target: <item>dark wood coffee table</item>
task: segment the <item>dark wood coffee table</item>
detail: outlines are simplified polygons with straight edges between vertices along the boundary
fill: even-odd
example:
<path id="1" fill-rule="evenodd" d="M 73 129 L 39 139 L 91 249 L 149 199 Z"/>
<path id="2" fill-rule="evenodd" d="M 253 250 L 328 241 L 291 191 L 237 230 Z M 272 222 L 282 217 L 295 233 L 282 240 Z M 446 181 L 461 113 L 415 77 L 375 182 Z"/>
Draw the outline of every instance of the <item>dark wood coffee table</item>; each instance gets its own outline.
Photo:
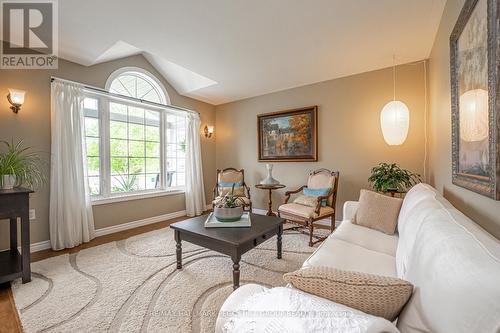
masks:
<path id="1" fill-rule="evenodd" d="M 204 223 L 208 215 L 204 215 L 169 225 L 175 231 L 177 265 L 177 269 L 182 269 L 182 240 L 186 241 L 226 255 L 230 256 L 233 262 L 233 289 L 239 288 L 240 268 L 239 263 L 242 255 L 262 243 L 276 235 L 277 235 L 277 258 L 281 260 L 282 254 L 282 236 L 284 219 L 276 217 L 252 214 L 251 219 L 252 223 L 251 227 L 241 228 L 205 228 Z"/>

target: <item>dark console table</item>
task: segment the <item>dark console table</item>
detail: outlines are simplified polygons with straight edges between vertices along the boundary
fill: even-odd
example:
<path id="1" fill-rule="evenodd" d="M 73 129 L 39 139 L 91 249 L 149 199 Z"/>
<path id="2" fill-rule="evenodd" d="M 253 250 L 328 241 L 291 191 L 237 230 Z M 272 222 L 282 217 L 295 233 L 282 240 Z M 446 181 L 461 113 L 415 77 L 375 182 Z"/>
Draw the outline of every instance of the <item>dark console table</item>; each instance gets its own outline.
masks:
<path id="1" fill-rule="evenodd" d="M 30 242 L 29 207 L 29 194 L 34 191 L 22 188 L 16 188 L 9 190 L 0 190 L 0 219 L 10 219 L 10 249 L 5 251 L 0 252 L 0 283 L 9 282 L 22 276 L 22 282 L 26 283 L 31 281 L 30 257 Z M 18 250 L 17 235 L 17 218 L 20 218 L 21 224 L 21 255 Z"/>

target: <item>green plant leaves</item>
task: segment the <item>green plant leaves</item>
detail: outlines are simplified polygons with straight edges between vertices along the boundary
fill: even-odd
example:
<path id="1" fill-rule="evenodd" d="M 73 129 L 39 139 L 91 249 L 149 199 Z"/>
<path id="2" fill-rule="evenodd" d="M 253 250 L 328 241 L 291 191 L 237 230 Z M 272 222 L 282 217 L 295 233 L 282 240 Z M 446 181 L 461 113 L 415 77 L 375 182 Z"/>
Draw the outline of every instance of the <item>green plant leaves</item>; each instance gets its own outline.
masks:
<path id="1" fill-rule="evenodd" d="M 394 163 L 390 164 L 386 163 L 380 163 L 379 165 L 372 168 L 371 175 L 368 180 L 373 189 L 379 192 L 386 192 L 391 189 L 396 189 L 397 191 L 404 192 L 408 190 L 416 184 L 422 181 L 420 175 L 401 168 L 398 164 Z"/>
<path id="2" fill-rule="evenodd" d="M 16 186 L 20 186 L 24 185 L 33 189 L 37 189 L 46 182 L 46 175 L 43 169 L 44 162 L 37 153 L 31 151 L 33 147 L 23 147 L 23 139 L 14 144 L 13 140 L 10 142 L 3 140 L 0 143 L 0 147 L 4 147 L 4 151 L 0 153 L 0 183 L 3 182 L 3 175 L 14 175 L 16 178 Z"/>

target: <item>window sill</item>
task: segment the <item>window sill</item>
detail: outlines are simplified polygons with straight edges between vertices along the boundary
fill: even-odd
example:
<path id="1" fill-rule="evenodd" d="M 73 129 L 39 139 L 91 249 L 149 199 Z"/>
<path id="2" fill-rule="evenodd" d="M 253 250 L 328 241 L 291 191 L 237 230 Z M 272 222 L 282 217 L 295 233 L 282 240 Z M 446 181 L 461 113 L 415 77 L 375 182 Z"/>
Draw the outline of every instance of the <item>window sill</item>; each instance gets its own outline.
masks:
<path id="1" fill-rule="evenodd" d="M 113 203 L 129 201 L 144 199 L 164 196 L 177 195 L 185 193 L 184 189 L 178 188 L 179 189 L 174 189 L 157 191 L 141 193 L 131 194 L 127 195 L 115 196 L 104 198 L 98 198 L 92 199 L 91 206 L 109 204 Z"/>

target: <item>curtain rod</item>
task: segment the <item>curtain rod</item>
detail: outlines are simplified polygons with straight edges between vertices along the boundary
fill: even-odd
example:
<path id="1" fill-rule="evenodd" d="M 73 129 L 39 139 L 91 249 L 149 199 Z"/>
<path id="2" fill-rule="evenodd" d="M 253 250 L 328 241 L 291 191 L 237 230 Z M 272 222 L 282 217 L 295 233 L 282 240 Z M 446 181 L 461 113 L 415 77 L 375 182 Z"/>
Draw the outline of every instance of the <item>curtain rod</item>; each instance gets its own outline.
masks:
<path id="1" fill-rule="evenodd" d="M 169 108 L 187 112 L 195 113 L 199 115 L 201 113 L 186 108 L 180 107 L 173 105 L 158 103 L 145 100 L 133 97 L 112 93 L 104 89 L 74 81 L 53 76 L 51 76 L 51 82 L 57 81 L 81 85 L 84 89 L 120 99 L 129 100 L 138 103 L 149 104 L 149 105 L 161 108 Z"/>

